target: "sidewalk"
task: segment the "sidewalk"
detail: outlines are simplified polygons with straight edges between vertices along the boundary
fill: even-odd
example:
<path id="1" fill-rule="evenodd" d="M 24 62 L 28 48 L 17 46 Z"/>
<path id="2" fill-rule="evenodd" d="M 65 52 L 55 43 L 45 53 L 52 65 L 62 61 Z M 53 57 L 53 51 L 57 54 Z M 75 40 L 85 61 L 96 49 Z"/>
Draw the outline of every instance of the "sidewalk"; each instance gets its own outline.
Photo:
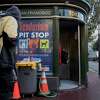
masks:
<path id="1" fill-rule="evenodd" d="M 58 96 L 54 98 L 49 98 L 39 97 L 35 97 L 35 96 L 31 98 L 26 98 L 21 100 L 100 100 L 100 80 L 98 76 L 97 77 L 97 73 L 93 72 L 88 72 L 88 88 L 79 89 L 71 91 L 63 91 L 62 93 L 62 91 L 58 93 Z"/>

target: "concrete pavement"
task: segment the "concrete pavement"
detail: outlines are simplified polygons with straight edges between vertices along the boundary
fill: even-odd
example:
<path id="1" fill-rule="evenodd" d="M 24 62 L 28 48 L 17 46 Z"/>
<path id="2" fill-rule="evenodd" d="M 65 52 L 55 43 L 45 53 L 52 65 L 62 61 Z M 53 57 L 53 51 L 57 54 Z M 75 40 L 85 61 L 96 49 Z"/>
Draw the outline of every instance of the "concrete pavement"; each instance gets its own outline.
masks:
<path id="1" fill-rule="evenodd" d="M 26 98 L 21 100 L 100 100 L 100 80 L 97 74 L 98 73 L 93 72 L 89 71 L 91 72 L 88 72 L 88 88 L 77 89 L 69 91 L 59 91 L 58 96 L 54 98 L 50 98 L 40 97 L 33 96 L 32 98 Z"/>

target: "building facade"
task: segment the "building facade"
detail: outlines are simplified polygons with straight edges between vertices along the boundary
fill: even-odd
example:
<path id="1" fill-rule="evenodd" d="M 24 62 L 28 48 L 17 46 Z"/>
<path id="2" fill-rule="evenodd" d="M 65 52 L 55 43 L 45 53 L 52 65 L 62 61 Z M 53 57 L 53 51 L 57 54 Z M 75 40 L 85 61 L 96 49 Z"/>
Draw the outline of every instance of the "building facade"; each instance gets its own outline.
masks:
<path id="1" fill-rule="evenodd" d="M 17 5 L 20 9 L 22 14 L 22 18 L 19 31 L 18 40 L 16 48 L 17 57 L 17 61 L 28 60 L 36 61 L 40 61 L 42 62 L 42 66 L 45 67 L 46 71 L 47 78 L 49 79 L 51 89 L 57 88 L 59 80 L 67 80 L 74 81 L 77 85 L 78 87 L 87 84 L 87 80 L 88 62 L 88 35 L 86 23 L 87 21 L 88 14 L 90 10 L 90 5 L 88 0 L 78 0 L 80 1 L 72 0 L 58 0 L 48 0 L 50 1 L 45 0 L 39 1 L 41 0 L 25 0 L 24 2 L 20 0 L 13 0 L 10 5 L 8 2 L 11 0 L 5 1 L 7 0 L 4 0 L 0 6 L 0 10 L 3 11 L 7 8 L 12 5 Z"/>

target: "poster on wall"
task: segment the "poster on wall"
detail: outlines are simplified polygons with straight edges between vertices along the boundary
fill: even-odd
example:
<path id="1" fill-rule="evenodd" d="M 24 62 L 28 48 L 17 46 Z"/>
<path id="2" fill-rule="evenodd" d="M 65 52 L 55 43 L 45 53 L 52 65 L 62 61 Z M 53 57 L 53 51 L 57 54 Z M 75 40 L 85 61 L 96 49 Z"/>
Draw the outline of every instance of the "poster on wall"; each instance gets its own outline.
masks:
<path id="1" fill-rule="evenodd" d="M 22 19 L 21 24 L 20 22 L 20 27 L 18 37 L 16 49 L 17 59 L 17 61 L 38 61 L 36 62 L 40 61 L 42 62 L 42 66 L 46 68 L 48 72 L 49 71 L 52 71 L 53 61 L 52 62 L 53 58 L 53 44 L 52 27 L 52 20 L 50 19 Z"/>

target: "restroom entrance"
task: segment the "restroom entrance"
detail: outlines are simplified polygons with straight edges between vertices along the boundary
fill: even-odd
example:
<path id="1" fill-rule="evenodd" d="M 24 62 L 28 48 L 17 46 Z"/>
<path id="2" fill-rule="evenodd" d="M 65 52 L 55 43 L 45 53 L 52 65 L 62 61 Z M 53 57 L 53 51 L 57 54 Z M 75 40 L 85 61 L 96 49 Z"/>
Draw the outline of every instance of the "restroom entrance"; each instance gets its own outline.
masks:
<path id="1" fill-rule="evenodd" d="M 80 27 L 77 21 L 73 20 L 67 20 L 61 19 L 60 22 L 60 28 L 59 43 L 60 48 L 59 51 L 60 55 L 59 57 L 60 61 L 59 68 L 60 81 L 61 85 L 61 89 L 63 88 L 67 88 L 66 89 L 78 87 L 78 86 L 80 82 L 80 73 L 81 75 L 80 68 Z"/>

